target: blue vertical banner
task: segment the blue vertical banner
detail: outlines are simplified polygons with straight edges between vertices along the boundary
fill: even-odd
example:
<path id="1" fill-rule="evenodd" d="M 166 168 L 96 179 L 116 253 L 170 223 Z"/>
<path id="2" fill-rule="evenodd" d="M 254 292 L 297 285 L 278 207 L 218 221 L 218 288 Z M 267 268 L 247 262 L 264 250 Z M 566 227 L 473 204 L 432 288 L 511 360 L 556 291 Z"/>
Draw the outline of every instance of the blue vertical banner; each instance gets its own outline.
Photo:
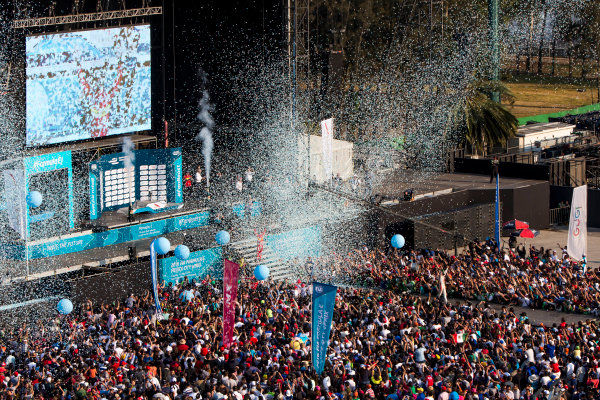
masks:
<path id="1" fill-rule="evenodd" d="M 99 218 L 99 210 L 97 186 L 98 179 L 97 172 L 96 173 L 97 168 L 95 164 L 93 166 L 94 173 L 91 167 L 89 174 L 90 206 L 90 219 L 94 220 Z"/>
<path id="2" fill-rule="evenodd" d="M 158 291 L 158 282 L 157 259 L 157 254 L 155 250 L 154 239 L 150 245 L 150 257 L 151 265 L 152 283 L 152 287 L 153 295 L 155 303 L 155 307 L 157 314 L 161 314 L 162 312 L 160 304 L 159 296 Z"/>
<path id="3" fill-rule="evenodd" d="M 179 203 L 183 203 L 183 181 L 182 152 L 180 148 L 176 148 L 171 150 L 171 154 L 172 170 L 171 175 L 172 187 L 174 187 L 174 202 Z"/>
<path id="4" fill-rule="evenodd" d="M 312 305 L 312 363 L 315 370 L 320 375 L 324 368 L 325 364 L 333 314 L 337 290 L 336 286 L 313 282 Z"/>
<path id="5" fill-rule="evenodd" d="M 499 174 L 497 174 L 496 177 L 496 181 L 495 204 L 495 218 L 494 233 L 497 246 L 500 248 L 500 214 L 499 191 Z"/>

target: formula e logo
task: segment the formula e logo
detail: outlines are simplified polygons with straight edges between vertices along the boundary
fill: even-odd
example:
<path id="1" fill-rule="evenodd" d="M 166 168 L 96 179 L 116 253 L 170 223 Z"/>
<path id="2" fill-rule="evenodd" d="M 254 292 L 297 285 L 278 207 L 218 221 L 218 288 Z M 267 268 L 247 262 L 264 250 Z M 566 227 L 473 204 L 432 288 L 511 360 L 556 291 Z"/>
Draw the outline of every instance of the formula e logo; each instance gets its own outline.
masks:
<path id="1" fill-rule="evenodd" d="M 110 160 L 107 162 L 113 165 L 117 165 L 119 163 L 119 159 L 116 157 L 115 157 Z"/>
<path id="2" fill-rule="evenodd" d="M 181 155 L 181 151 L 177 150 L 176 152 L 175 150 L 172 154 L 175 156 L 179 156 Z"/>
<path id="3" fill-rule="evenodd" d="M 45 160 L 38 160 L 33 163 L 33 169 L 35 170 L 48 167 L 52 167 L 57 168 L 57 167 L 62 165 L 63 163 L 63 156 L 59 156 L 56 158 Z"/>
<path id="4" fill-rule="evenodd" d="M 99 167 L 95 164 L 93 164 L 92 163 L 91 168 L 92 171 L 96 171 L 98 168 Z"/>
<path id="5" fill-rule="evenodd" d="M 573 236 L 577 236 L 580 234 L 580 230 L 579 226 L 581 223 L 581 211 L 582 207 L 578 207 L 575 209 L 574 216 L 574 223 Z"/>
<path id="6" fill-rule="evenodd" d="M 323 291 L 323 287 L 319 285 L 315 286 L 315 292 L 320 293 L 324 292 Z"/>

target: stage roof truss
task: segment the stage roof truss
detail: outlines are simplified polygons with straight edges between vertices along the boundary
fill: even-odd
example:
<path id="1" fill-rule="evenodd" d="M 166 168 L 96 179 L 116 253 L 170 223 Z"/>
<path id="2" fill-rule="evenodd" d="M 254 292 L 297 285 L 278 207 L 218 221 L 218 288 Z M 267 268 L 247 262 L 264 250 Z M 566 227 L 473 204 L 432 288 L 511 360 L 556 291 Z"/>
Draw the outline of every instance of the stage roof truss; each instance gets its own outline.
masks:
<path id="1" fill-rule="evenodd" d="M 132 9 L 100 12 L 59 16 L 42 17 L 38 18 L 22 19 L 13 21 L 13 28 L 18 29 L 23 29 L 37 27 L 63 25 L 110 20 L 158 15 L 162 14 L 163 10 L 161 6 L 157 7 L 152 7 Z"/>

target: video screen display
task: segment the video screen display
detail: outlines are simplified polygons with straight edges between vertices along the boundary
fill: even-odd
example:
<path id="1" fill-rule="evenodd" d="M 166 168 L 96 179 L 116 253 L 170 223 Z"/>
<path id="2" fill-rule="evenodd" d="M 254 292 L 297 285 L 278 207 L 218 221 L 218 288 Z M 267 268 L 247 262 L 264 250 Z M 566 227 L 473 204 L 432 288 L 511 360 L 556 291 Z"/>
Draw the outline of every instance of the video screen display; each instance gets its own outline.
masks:
<path id="1" fill-rule="evenodd" d="M 151 53 L 149 24 L 96 30 L 61 33 L 26 37 L 26 146 L 37 146 L 102 137 L 151 129 Z"/>

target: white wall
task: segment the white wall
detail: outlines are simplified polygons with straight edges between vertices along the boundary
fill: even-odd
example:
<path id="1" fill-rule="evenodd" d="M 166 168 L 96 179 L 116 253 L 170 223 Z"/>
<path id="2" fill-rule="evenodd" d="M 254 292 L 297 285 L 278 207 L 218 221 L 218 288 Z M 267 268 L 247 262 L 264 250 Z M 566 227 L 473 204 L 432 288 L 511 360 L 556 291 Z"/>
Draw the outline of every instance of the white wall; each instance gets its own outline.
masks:
<path id="1" fill-rule="evenodd" d="M 339 173 L 343 180 L 348 179 L 353 175 L 353 143 L 351 142 L 333 139 L 333 175 L 337 175 Z M 310 175 L 311 179 L 316 178 L 316 182 L 324 182 L 327 178 L 324 174 L 322 159 L 322 147 L 321 136 L 311 135 L 310 140 Z"/>

